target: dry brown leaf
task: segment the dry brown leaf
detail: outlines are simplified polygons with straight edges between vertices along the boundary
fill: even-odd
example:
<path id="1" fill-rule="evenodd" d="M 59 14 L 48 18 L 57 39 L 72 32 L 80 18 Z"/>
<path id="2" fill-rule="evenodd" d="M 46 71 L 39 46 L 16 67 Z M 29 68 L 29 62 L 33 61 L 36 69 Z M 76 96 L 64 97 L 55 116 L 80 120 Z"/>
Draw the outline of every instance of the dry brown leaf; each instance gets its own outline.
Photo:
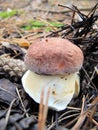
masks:
<path id="1" fill-rule="evenodd" d="M 0 79 L 0 101 L 5 103 L 6 104 L 10 104 L 11 103 L 13 99 L 17 98 L 16 91 L 16 89 L 17 85 L 13 83 L 8 80 L 3 78 L 4 79 Z"/>
<path id="2" fill-rule="evenodd" d="M 29 47 L 30 45 L 29 41 L 23 38 L 14 38 L 13 37 L 12 42 L 17 44 L 22 47 Z"/>

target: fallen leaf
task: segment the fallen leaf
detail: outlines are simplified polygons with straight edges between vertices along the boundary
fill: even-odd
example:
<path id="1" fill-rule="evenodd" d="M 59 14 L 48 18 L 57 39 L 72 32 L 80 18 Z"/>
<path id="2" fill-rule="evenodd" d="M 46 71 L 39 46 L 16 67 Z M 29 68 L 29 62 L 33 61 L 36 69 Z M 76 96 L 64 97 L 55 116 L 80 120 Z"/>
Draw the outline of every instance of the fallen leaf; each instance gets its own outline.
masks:
<path id="1" fill-rule="evenodd" d="M 17 44 L 22 47 L 29 47 L 30 45 L 30 43 L 28 42 L 29 41 L 23 38 L 14 38 L 12 41 L 12 42 Z"/>
<path id="2" fill-rule="evenodd" d="M 0 102 L 1 102 L 5 103 L 9 105 L 15 97 L 16 98 L 17 98 L 16 91 L 16 89 L 17 85 L 13 83 L 8 80 L 3 78 L 4 79 L 0 79 Z"/>

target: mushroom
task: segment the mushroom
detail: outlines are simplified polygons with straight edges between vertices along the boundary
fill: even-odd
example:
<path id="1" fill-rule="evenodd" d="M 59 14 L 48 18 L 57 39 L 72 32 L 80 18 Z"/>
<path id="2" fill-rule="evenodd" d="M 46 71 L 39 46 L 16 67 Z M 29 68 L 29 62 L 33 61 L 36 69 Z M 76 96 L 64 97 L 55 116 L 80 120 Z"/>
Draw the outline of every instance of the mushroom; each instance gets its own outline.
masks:
<path id="1" fill-rule="evenodd" d="M 84 57 L 82 52 L 81 49 L 66 39 L 58 38 L 46 38 L 42 39 L 37 42 L 31 44 L 28 50 L 24 60 L 27 68 L 29 70 L 23 75 L 22 79 L 22 83 L 25 90 L 33 99 L 35 102 L 40 103 L 40 99 L 41 93 L 44 87 L 44 94 L 45 92 L 44 101 L 44 105 L 45 103 L 45 102 L 48 90 L 50 89 L 50 94 L 48 103 L 48 107 L 53 109 L 57 111 L 60 111 L 65 109 L 72 99 L 73 97 L 77 97 L 79 93 L 80 89 L 80 85 L 79 72 L 82 66 Z"/>

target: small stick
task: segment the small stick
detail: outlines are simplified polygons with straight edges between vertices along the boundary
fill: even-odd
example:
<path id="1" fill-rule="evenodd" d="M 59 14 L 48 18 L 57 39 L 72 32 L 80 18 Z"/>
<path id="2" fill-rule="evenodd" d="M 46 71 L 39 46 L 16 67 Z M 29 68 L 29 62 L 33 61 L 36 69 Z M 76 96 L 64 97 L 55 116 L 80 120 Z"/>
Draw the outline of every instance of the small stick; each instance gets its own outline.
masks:
<path id="1" fill-rule="evenodd" d="M 86 112 L 84 112 L 85 107 L 84 103 L 85 105 L 85 97 L 83 97 L 83 99 L 82 103 L 83 101 L 82 106 L 80 116 L 78 120 L 74 126 L 73 126 L 71 130 L 76 130 L 80 129 L 80 128 L 84 121 L 87 116 L 88 113 Z"/>
<path id="2" fill-rule="evenodd" d="M 24 112 L 26 115 L 26 117 L 30 117 L 29 116 L 26 110 L 21 98 L 18 88 L 16 88 L 16 91 L 20 101 L 23 108 Z"/>
<path id="3" fill-rule="evenodd" d="M 6 115 L 5 119 L 5 123 L 4 130 L 6 130 L 6 129 L 8 122 L 11 111 L 11 109 L 13 105 L 16 100 L 16 98 L 14 98 L 11 103 Z"/>
<path id="4" fill-rule="evenodd" d="M 50 93 L 50 89 L 49 87 L 47 94 L 45 105 L 44 104 L 44 89 L 42 90 L 40 103 L 39 110 L 38 124 L 38 130 L 44 130 L 45 129 L 45 125 L 48 111 L 48 102 Z"/>

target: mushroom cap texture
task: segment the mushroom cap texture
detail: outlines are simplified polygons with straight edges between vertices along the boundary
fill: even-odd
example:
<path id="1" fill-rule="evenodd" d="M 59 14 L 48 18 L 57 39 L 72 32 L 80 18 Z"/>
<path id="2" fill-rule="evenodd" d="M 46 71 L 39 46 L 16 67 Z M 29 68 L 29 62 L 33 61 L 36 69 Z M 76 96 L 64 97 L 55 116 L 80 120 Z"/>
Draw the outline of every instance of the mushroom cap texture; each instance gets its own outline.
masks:
<path id="1" fill-rule="evenodd" d="M 82 66 L 84 57 L 82 52 L 80 48 L 72 43 L 66 39 L 58 38 L 45 38 L 31 44 L 28 50 L 24 60 L 27 67 L 27 69 L 28 69 L 36 73 L 41 74 L 53 74 L 51 75 L 62 74 L 73 73 L 79 71 Z"/>

